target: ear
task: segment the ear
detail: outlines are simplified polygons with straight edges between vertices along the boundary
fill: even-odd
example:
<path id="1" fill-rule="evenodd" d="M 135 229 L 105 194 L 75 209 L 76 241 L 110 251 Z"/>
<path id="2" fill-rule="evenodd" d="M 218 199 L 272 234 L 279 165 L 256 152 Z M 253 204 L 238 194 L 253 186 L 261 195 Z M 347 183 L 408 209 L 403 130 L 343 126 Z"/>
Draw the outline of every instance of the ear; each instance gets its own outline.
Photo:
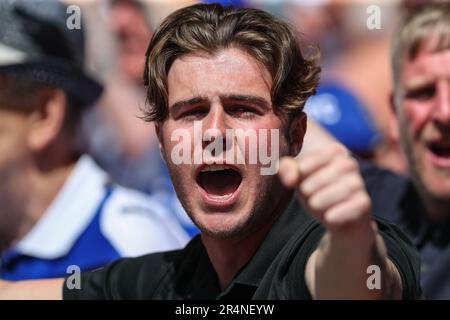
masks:
<path id="1" fill-rule="evenodd" d="M 399 125 L 399 123 L 398 106 L 396 106 L 395 99 L 393 92 L 391 92 L 389 98 L 390 105 L 389 116 L 389 136 L 390 140 L 395 142 L 398 143 L 400 138 Z"/>
<path id="2" fill-rule="evenodd" d="M 67 101 L 66 96 L 60 89 L 45 89 L 38 93 L 39 102 L 35 110 L 29 115 L 28 147 L 33 151 L 41 151 L 50 145 L 61 133 L 67 109 Z"/>
<path id="3" fill-rule="evenodd" d="M 159 150 L 161 155 L 163 159 L 167 162 L 164 151 L 164 146 L 162 134 L 162 123 L 160 122 L 155 122 L 155 132 L 158 139 Z"/>
<path id="4" fill-rule="evenodd" d="M 289 145 L 290 155 L 294 157 L 298 155 L 302 148 L 303 144 L 303 140 L 306 132 L 307 126 L 307 118 L 306 113 L 302 112 L 298 115 L 294 117 L 291 121 L 289 129 L 289 139 L 290 147 Z"/>

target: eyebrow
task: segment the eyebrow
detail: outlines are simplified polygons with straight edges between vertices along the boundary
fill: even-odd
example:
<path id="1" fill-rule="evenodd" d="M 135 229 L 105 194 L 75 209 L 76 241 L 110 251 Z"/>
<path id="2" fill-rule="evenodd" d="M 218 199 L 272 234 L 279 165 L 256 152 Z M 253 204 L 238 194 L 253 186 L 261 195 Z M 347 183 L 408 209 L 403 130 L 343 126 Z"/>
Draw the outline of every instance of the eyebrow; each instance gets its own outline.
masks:
<path id="1" fill-rule="evenodd" d="M 264 99 L 260 97 L 256 96 L 248 95 L 240 95 L 232 94 L 230 95 L 220 96 L 221 101 L 227 100 L 238 101 L 239 101 L 256 105 L 261 107 L 266 110 L 270 110 L 271 108 L 270 104 Z"/>
<path id="2" fill-rule="evenodd" d="M 171 106 L 169 108 L 169 113 L 176 113 L 181 109 L 184 107 L 189 106 L 190 106 L 206 102 L 208 100 L 206 97 L 198 96 L 199 97 L 194 97 L 190 99 L 184 100 L 179 101 L 175 103 Z"/>
<path id="3" fill-rule="evenodd" d="M 239 101 L 252 104 L 259 106 L 265 110 L 271 110 L 270 104 L 266 100 L 262 98 L 257 96 L 249 95 L 229 94 L 231 95 L 221 95 L 220 98 L 221 101 Z M 181 109 L 187 106 L 192 106 L 198 104 L 204 103 L 208 101 L 208 98 L 205 96 L 199 96 L 188 99 L 179 101 L 175 103 L 169 107 L 169 112 L 175 114 Z"/>

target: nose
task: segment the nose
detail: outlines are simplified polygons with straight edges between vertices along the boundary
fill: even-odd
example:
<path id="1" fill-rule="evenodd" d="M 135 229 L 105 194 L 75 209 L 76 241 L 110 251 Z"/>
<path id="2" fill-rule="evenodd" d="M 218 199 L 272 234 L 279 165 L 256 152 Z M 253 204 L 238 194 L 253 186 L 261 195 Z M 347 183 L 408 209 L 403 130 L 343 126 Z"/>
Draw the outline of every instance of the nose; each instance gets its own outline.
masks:
<path id="1" fill-rule="evenodd" d="M 226 130 L 229 128 L 227 119 L 227 115 L 225 111 L 221 102 L 212 103 L 208 116 L 203 119 L 203 135 L 204 133 L 203 142 L 203 148 L 204 148 L 213 141 L 216 141 L 216 139 L 222 139 L 222 143 L 223 148 L 226 148 Z"/>
<path id="2" fill-rule="evenodd" d="M 446 80 L 439 83 L 437 89 L 436 104 L 434 109 L 434 113 L 433 115 L 435 122 L 446 127 L 450 127 L 450 80 Z"/>

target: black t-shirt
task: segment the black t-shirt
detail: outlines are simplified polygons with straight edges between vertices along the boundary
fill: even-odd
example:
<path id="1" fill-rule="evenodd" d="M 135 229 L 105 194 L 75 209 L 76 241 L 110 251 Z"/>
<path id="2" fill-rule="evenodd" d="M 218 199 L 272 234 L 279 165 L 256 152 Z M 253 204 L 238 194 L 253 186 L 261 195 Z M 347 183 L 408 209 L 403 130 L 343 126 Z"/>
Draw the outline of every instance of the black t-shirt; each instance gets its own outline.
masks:
<path id="1" fill-rule="evenodd" d="M 360 164 L 361 172 L 372 201 L 372 211 L 375 216 L 383 218 L 396 224 L 405 232 L 420 252 L 421 260 L 421 283 L 425 298 L 430 299 L 450 299 L 450 220 L 442 223 L 436 223 L 430 220 L 413 183 L 410 179 L 379 168 L 370 163 L 361 161 Z"/>
<path id="2" fill-rule="evenodd" d="M 303 211 L 295 197 L 275 224 L 249 263 L 240 270 L 226 290 L 220 290 L 217 277 L 199 236 L 195 238 L 182 250 L 152 254 L 136 258 L 127 258 L 119 260 L 104 269 L 82 274 L 81 289 L 70 289 L 64 284 L 63 289 L 63 299 L 227 299 L 311 299 L 304 277 L 307 260 L 316 248 L 325 231 L 323 227 Z M 397 267 L 401 275 L 403 283 L 403 298 L 414 299 L 421 297 L 419 282 L 419 262 L 417 254 L 400 230 L 386 222 L 379 220 L 378 225 L 387 246 L 390 258 Z"/>

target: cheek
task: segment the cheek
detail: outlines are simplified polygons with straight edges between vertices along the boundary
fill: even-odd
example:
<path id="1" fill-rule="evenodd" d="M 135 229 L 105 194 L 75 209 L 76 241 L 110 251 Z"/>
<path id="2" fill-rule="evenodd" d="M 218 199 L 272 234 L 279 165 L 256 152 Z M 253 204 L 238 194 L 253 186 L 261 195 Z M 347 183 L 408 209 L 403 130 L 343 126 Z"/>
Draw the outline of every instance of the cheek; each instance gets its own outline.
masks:
<path id="1" fill-rule="evenodd" d="M 409 132 L 415 136 L 419 136 L 429 121 L 431 114 L 432 106 L 428 103 L 405 103 L 404 107 L 405 121 Z"/>
<path id="2" fill-rule="evenodd" d="M 158 135 L 159 146 L 161 154 L 166 162 L 169 160 L 170 152 L 171 148 L 173 148 L 171 138 L 167 133 L 171 128 L 165 125 L 161 125 L 159 130 Z"/>
<path id="3" fill-rule="evenodd" d="M 23 142 L 19 140 L 15 139 L 17 137 L 4 136 L 0 135 L 0 186 L 7 183 L 7 177 L 14 178 L 14 176 L 21 172 L 25 165 L 29 156 Z"/>
<path id="4" fill-rule="evenodd" d="M 27 147 L 26 134 L 19 130 L 20 126 L 16 128 L 10 128 L 9 132 L 0 131 L 0 169 L 4 168 L 5 166 L 12 165 L 15 163 L 19 163 L 28 156 Z"/>
<path id="5" fill-rule="evenodd" d="M 165 159 L 168 165 L 172 164 L 177 167 L 181 165 L 173 163 L 175 161 L 176 163 L 182 160 L 190 162 L 193 158 L 194 144 L 194 129 L 190 126 L 181 126 L 169 120 L 165 124 L 160 127 L 159 136 L 159 140 L 161 152 Z M 173 155 L 176 159 L 171 159 Z"/>
<path id="6" fill-rule="evenodd" d="M 239 126 L 239 129 L 247 130 L 251 130 L 255 132 L 257 142 L 255 147 L 253 145 L 251 149 L 256 155 L 260 161 L 261 156 L 265 158 L 265 162 L 274 160 L 284 154 L 287 149 L 287 142 L 282 122 L 277 118 L 273 119 L 261 119 L 258 121 L 251 121 L 247 122 L 243 125 Z M 238 140 L 241 148 L 244 140 L 245 142 L 247 155 L 249 152 L 248 140 L 241 139 Z"/>

